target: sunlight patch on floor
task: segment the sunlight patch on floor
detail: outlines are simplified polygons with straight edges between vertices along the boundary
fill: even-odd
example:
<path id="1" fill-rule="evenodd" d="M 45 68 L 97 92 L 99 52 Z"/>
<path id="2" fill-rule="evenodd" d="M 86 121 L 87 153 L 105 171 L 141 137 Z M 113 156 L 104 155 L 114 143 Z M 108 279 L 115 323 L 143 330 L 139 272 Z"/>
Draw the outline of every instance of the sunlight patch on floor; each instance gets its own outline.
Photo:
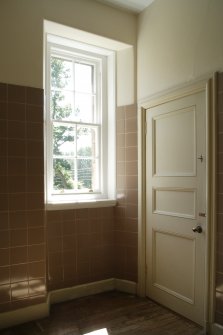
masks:
<path id="1" fill-rule="evenodd" d="M 85 335 L 109 335 L 106 328 L 102 328 L 104 329 L 100 329 L 89 333 L 82 334 Z"/>

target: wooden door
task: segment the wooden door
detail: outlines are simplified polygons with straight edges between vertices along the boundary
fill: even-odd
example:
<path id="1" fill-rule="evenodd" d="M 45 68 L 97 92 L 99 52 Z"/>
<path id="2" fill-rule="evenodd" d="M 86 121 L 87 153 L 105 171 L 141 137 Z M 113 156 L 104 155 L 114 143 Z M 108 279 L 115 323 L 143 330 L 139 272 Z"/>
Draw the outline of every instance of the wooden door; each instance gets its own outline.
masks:
<path id="1" fill-rule="evenodd" d="M 205 267 L 205 241 L 206 219 L 206 119 L 205 92 L 200 92 L 146 109 L 147 134 L 146 139 L 146 202 L 147 206 L 146 213 L 146 252 L 147 274 L 146 286 L 147 296 L 201 325 L 204 325 Z"/>

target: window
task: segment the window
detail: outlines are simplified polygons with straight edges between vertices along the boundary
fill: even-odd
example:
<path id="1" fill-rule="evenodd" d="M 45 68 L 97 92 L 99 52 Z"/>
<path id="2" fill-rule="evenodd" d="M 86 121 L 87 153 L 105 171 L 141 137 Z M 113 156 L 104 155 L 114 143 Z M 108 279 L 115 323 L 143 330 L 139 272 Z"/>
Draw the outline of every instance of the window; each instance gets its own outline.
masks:
<path id="1" fill-rule="evenodd" d="M 114 119 L 115 111 L 109 106 L 108 81 L 109 74 L 108 57 L 101 49 L 78 43 L 78 47 L 67 40 L 49 35 L 47 39 L 46 74 L 46 200 L 47 204 L 55 205 L 92 203 L 114 200 L 115 181 L 114 152 L 109 154 L 109 149 L 115 146 L 110 144 L 111 140 L 114 142 Z"/>

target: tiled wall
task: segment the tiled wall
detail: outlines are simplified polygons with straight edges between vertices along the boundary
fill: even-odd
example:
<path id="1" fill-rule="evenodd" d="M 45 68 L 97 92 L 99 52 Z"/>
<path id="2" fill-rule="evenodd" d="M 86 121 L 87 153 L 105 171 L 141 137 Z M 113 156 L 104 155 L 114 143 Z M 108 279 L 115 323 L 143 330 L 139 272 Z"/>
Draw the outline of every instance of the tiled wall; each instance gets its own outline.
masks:
<path id="1" fill-rule="evenodd" d="M 117 191 L 118 205 L 115 209 L 115 278 L 137 281 L 137 247 L 138 233 L 137 210 L 138 197 L 137 196 L 138 187 L 137 178 L 137 109 L 135 105 L 128 106 L 120 107 L 117 110 Z"/>
<path id="2" fill-rule="evenodd" d="M 76 285 L 105 279 L 114 277 L 113 264 L 114 266 L 114 256 L 113 252 L 114 244 L 114 220 L 113 216 L 114 208 L 85 209 L 58 211 L 47 211 L 47 230 L 48 252 L 48 276 L 49 290 L 62 288 Z"/>
<path id="3" fill-rule="evenodd" d="M 217 128 L 218 126 L 217 133 L 218 138 L 217 147 L 218 155 L 217 160 L 218 164 L 217 165 L 217 186 L 218 184 L 217 195 L 218 200 L 217 207 L 217 262 L 216 285 L 216 322 L 223 325 L 223 73 L 218 74 L 218 84 L 217 107 Z"/>
<path id="4" fill-rule="evenodd" d="M 132 280 L 137 280 L 137 129 L 136 106 L 128 106 L 119 108 L 117 112 L 117 149 L 118 161 L 117 166 L 118 208 L 83 209 L 64 211 L 44 211 L 44 162 L 43 139 L 43 90 L 27 87 L 4 84 L 0 84 L 0 312 L 6 311 L 45 301 L 47 290 L 56 289 L 114 277 Z"/>
<path id="5" fill-rule="evenodd" d="M 117 188 L 118 206 L 115 208 L 87 209 L 81 210 L 47 212 L 47 219 L 48 264 L 48 276 L 49 290 L 100 280 L 113 277 L 129 280 L 137 281 L 137 233 L 138 229 L 137 214 L 137 110 L 135 105 L 121 107 L 117 109 Z"/>
<path id="6" fill-rule="evenodd" d="M 46 282 L 45 267 L 46 263 L 45 250 L 45 228 L 44 224 L 43 163 L 43 91 L 39 89 L 4 84 L 0 84 L 0 311 L 5 311 L 44 301 L 46 296 Z"/>

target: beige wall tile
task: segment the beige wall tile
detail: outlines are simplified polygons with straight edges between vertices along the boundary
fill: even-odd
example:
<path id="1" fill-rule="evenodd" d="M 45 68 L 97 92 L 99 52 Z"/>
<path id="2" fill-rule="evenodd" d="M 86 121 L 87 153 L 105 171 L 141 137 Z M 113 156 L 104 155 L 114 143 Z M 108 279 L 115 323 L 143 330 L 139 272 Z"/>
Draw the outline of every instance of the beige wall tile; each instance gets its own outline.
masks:
<path id="1" fill-rule="evenodd" d="M 8 115 L 8 120 L 21 121 L 25 121 L 26 117 L 26 107 L 25 103 L 21 103 L 9 102 L 8 105 L 8 112 L 7 117 Z"/>
<path id="2" fill-rule="evenodd" d="M 25 139 L 26 135 L 26 131 L 25 122 L 18 121 L 12 120 L 8 120 L 8 138 L 15 139 Z"/>
<path id="3" fill-rule="evenodd" d="M 20 246 L 16 247 L 13 247 L 9 250 L 11 251 L 10 256 L 11 265 L 16 264 L 28 263 L 27 262 L 28 255 L 27 252 L 27 246 Z"/>
<path id="4" fill-rule="evenodd" d="M 137 131 L 137 119 L 135 118 L 128 118 L 130 119 L 126 119 L 126 124 L 125 122 L 126 126 L 126 133 L 136 133 Z"/>
<path id="5" fill-rule="evenodd" d="M 10 282 L 10 267 L 8 266 L 0 266 L 0 286 L 4 284 L 9 284 Z"/>
<path id="6" fill-rule="evenodd" d="M 7 230 L 9 227 L 9 221 L 8 212 L 4 211 L 0 211 L 0 231 L 5 230 Z"/>
<path id="7" fill-rule="evenodd" d="M 27 229 L 14 229 L 10 231 L 10 243 L 12 247 L 23 246 L 27 246 L 28 239 L 27 238 Z"/>
<path id="8" fill-rule="evenodd" d="M 5 266 L 10 265 L 10 249 L 6 248 L 0 248 L 0 266 Z"/>
<path id="9" fill-rule="evenodd" d="M 9 221 L 10 229 L 18 229 L 27 228 L 27 222 L 26 215 L 26 211 L 10 211 L 9 216 Z"/>
<path id="10" fill-rule="evenodd" d="M 11 282 L 13 283 L 17 282 L 24 281 L 28 280 L 28 265 L 26 264 L 18 264 L 20 265 L 15 265 L 11 266 Z"/>
<path id="11" fill-rule="evenodd" d="M 25 103 L 26 93 L 26 88 L 24 86 L 12 85 L 8 85 L 8 99 L 10 102 L 14 102 Z"/>
<path id="12" fill-rule="evenodd" d="M 42 245 L 34 245 L 28 246 L 28 258 L 29 262 L 41 261 L 45 261 L 45 244 L 40 244 Z"/>
<path id="13" fill-rule="evenodd" d="M 5 102 L 0 101 L 0 119 L 5 119 L 5 120 L 7 119 L 8 109 L 8 104 Z"/>
<path id="14" fill-rule="evenodd" d="M 11 300 L 11 286 L 9 285 L 0 285 L 0 299 L 1 303 L 8 302 Z"/>
<path id="15" fill-rule="evenodd" d="M 28 274 L 29 280 L 32 279 L 40 278 L 44 278 L 46 273 L 46 265 L 44 261 L 40 261 L 42 262 L 37 262 L 29 263 L 28 266 Z"/>
<path id="16" fill-rule="evenodd" d="M 0 83 L 0 101 L 7 101 L 7 96 L 8 88 L 7 86 L 9 85 L 2 83 Z"/>

